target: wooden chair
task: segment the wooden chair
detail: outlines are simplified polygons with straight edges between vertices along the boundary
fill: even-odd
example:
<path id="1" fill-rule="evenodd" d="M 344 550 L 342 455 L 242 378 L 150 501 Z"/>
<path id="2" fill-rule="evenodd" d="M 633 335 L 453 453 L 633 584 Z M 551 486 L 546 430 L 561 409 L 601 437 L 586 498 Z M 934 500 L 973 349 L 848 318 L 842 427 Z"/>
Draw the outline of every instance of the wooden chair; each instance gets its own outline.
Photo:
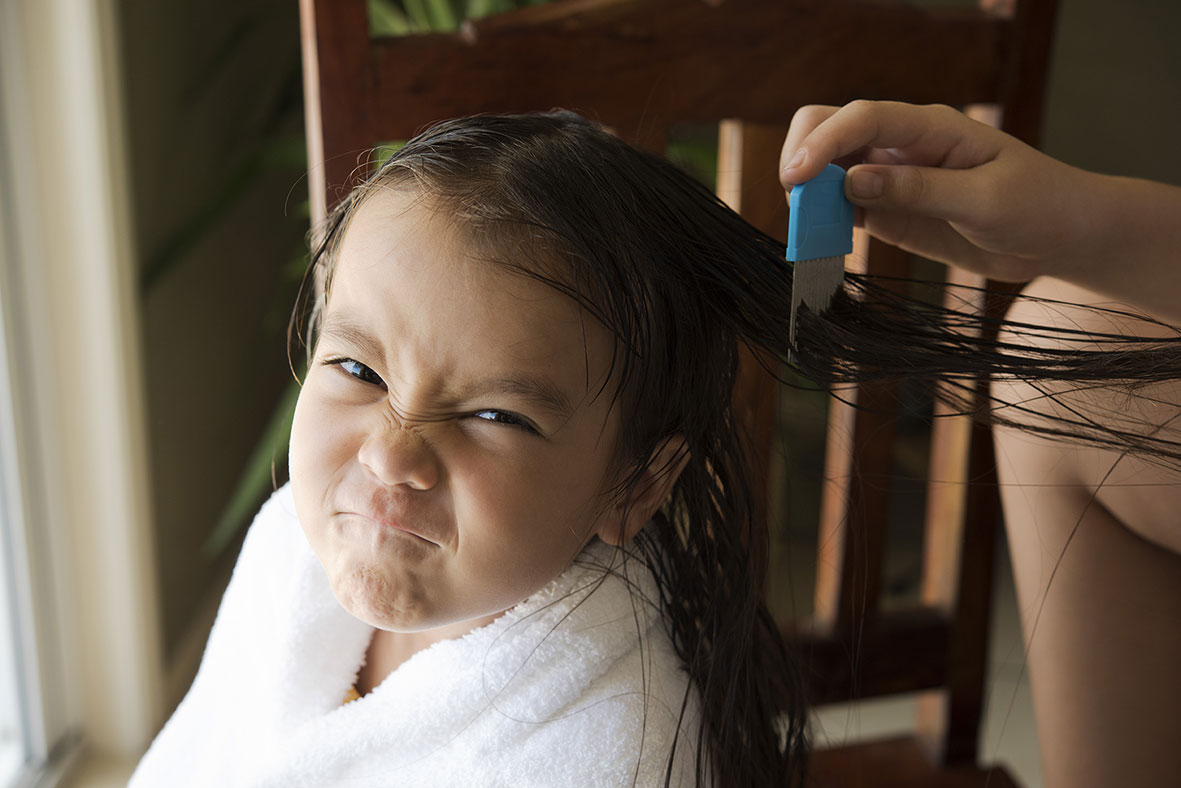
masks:
<path id="1" fill-rule="evenodd" d="M 673 124 L 720 122 L 718 191 L 751 223 L 782 238 L 786 236 L 786 211 L 775 168 L 788 122 L 798 106 L 811 103 L 839 104 L 855 98 L 887 98 L 923 103 L 993 106 L 1005 131 L 1036 144 L 1056 1 L 986 2 L 986 9 L 935 10 L 865 0 L 567 0 L 464 24 L 459 33 L 371 39 L 365 0 L 301 0 L 311 197 L 315 221 L 359 179 L 358 156 L 380 141 L 409 137 L 433 121 L 467 114 L 572 108 L 592 115 L 634 143 L 662 152 Z M 925 561 L 921 602 L 905 610 L 880 610 L 888 492 L 883 486 L 857 482 L 889 474 L 894 401 L 888 384 L 862 385 L 848 395 L 863 407 L 833 406 L 824 493 L 814 613 L 807 621 L 783 621 L 783 629 L 807 663 L 811 702 L 819 704 L 922 690 L 916 736 L 819 752 L 813 756 L 813 785 L 982 786 L 989 771 L 976 766 L 986 671 L 993 551 L 999 509 L 988 428 L 961 418 L 937 420 L 931 448 L 936 477 L 928 482 Z M 757 364 L 747 363 L 738 391 L 751 432 L 756 469 L 768 469 L 775 423 L 776 386 Z M 875 242 L 868 247 L 869 271 L 905 275 L 908 256 Z M 1002 770 L 993 769 L 988 784 L 996 788 L 1014 784 Z M 983 305 L 995 313 L 1006 304 Z"/>

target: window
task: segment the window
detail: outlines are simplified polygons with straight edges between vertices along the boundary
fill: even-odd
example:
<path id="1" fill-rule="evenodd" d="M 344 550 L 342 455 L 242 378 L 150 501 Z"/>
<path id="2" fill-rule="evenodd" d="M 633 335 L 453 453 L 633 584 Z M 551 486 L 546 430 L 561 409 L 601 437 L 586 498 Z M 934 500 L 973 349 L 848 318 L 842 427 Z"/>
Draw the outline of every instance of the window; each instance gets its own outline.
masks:
<path id="1" fill-rule="evenodd" d="M 132 332 L 134 296 L 126 176 L 114 4 L 57 0 L 3 0 L 0 4 L 0 788 L 53 788 L 84 738 L 92 749 L 117 758 L 137 759 L 157 727 L 163 684 L 154 589 L 148 562 L 150 528 L 136 350 Z"/>
<path id="2" fill-rule="evenodd" d="M 43 318 L 29 298 L 28 282 L 40 257 L 35 250 L 37 224 L 28 185 L 37 170 L 31 169 L 32 133 L 28 109 L 30 69 L 22 57 L 33 48 L 21 40 L 28 3 L 0 3 L 0 788 L 23 786 L 46 788 L 55 785 L 77 742 L 76 723 L 71 717 L 68 682 L 61 663 L 63 637 L 60 580 L 63 571 L 52 550 L 48 516 L 50 500 L 43 483 L 44 427 L 52 413 L 43 413 L 34 381 L 42 375 L 33 318 Z"/>
<path id="3" fill-rule="evenodd" d="M 22 622 L 28 618 L 23 602 L 27 597 L 22 579 L 27 576 L 20 499 L 21 481 L 13 403 L 8 335 L 8 303 L 12 293 L 10 272 L 15 253 L 11 217 L 7 209 L 12 191 L 9 185 L 7 160 L 10 153 L 7 136 L 0 129 L 0 786 L 14 785 L 25 770 L 29 759 L 29 726 L 25 710 L 29 706 L 23 696 L 27 688 L 22 673 L 22 652 L 26 638 L 22 636 Z"/>
<path id="4" fill-rule="evenodd" d="M 9 303 L 13 295 L 11 284 L 16 252 L 16 244 L 10 206 L 12 193 L 9 162 L 12 153 L 11 140 L 6 128 L 0 124 L 0 787 L 10 786 L 25 778 L 30 758 L 30 727 L 28 718 L 27 685 L 22 667 L 24 647 L 28 639 L 22 635 L 22 623 L 27 620 L 27 557 L 23 548 L 24 525 L 20 502 L 21 476 L 12 389 L 9 338 Z"/>
<path id="5" fill-rule="evenodd" d="M 13 785 L 25 761 L 24 727 L 20 712 L 19 689 L 16 656 L 17 633 L 12 608 L 12 596 L 10 589 L 13 583 L 13 573 L 11 565 L 11 551 L 8 547 L 8 530 L 6 522 L 0 519 L 0 785 Z M 0 464 L 1 474 L 6 464 Z"/>

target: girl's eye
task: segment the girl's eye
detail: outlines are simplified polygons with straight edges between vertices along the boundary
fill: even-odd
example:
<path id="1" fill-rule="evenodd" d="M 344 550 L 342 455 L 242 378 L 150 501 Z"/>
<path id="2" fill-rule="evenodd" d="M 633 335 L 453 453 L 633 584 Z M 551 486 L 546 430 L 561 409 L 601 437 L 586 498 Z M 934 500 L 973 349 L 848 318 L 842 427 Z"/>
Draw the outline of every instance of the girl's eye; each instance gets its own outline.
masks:
<path id="1" fill-rule="evenodd" d="M 499 410 L 489 409 L 484 409 L 471 414 L 476 418 L 517 428 L 532 434 L 539 434 L 535 428 L 527 421 L 523 418 L 513 413 Z"/>
<path id="2" fill-rule="evenodd" d="M 347 374 L 365 383 L 378 386 L 384 389 L 386 387 L 384 381 L 372 369 L 361 363 L 352 359 L 344 358 L 327 361 L 325 363 L 337 366 Z"/>

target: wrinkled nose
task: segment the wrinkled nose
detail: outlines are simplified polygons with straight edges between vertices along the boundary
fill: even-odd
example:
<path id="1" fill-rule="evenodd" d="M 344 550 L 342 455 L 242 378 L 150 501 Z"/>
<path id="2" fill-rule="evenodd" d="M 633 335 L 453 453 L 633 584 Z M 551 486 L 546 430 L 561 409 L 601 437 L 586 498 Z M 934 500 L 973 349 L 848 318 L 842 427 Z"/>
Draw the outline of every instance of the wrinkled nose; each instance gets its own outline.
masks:
<path id="1" fill-rule="evenodd" d="M 426 490 L 435 486 L 439 479 L 439 463 L 431 446 L 416 430 L 401 423 L 386 423 L 371 433 L 358 450 L 358 460 L 365 467 L 381 482 L 389 486 L 403 485 L 418 490 Z"/>

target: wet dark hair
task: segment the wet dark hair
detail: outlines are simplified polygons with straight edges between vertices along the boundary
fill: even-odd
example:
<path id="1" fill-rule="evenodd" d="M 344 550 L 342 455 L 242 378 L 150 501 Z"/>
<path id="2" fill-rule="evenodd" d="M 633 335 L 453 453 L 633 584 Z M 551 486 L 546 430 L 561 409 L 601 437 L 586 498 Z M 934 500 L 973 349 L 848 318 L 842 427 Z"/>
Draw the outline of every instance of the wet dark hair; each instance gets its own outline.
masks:
<path id="1" fill-rule="evenodd" d="M 804 697 L 800 678 L 761 595 L 765 531 L 756 524 L 743 433 L 733 398 L 741 346 L 751 348 L 779 376 L 789 363 L 821 387 L 876 378 L 919 377 L 942 381 L 937 392 L 957 409 L 1050 435 L 1066 436 L 1181 464 L 1181 446 L 1163 437 L 1105 426 L 1085 413 L 1029 421 L 968 395 L 981 375 L 1091 385 L 1123 381 L 1137 385 L 1181 376 L 1181 340 L 1086 334 L 1093 349 L 1033 349 L 1011 337 L 1081 339 L 1070 332 L 986 319 L 915 295 L 903 295 L 875 277 L 849 274 L 831 309 L 820 315 L 801 312 L 794 358 L 788 359 L 791 270 L 782 243 L 751 227 L 699 182 L 657 156 L 633 148 L 594 123 L 568 112 L 507 116 L 481 116 L 440 123 L 407 143 L 334 209 L 319 236 L 311 266 L 330 290 L 332 265 L 350 216 L 371 190 L 385 186 L 409 187 L 438 202 L 484 256 L 567 294 L 616 338 L 608 394 L 623 403 L 619 467 L 632 469 L 618 485 L 627 494 L 646 482 L 642 471 L 668 438 L 683 437 L 685 457 L 674 458 L 661 473 L 686 460 L 667 501 L 634 545 L 656 578 L 665 625 L 700 701 L 701 723 L 696 740 L 673 745 L 694 747 L 698 785 L 757 786 L 802 784 L 807 741 Z M 313 338 L 318 300 L 306 288 Z M 1000 326 L 1008 332 L 1008 342 L 996 337 Z"/>

